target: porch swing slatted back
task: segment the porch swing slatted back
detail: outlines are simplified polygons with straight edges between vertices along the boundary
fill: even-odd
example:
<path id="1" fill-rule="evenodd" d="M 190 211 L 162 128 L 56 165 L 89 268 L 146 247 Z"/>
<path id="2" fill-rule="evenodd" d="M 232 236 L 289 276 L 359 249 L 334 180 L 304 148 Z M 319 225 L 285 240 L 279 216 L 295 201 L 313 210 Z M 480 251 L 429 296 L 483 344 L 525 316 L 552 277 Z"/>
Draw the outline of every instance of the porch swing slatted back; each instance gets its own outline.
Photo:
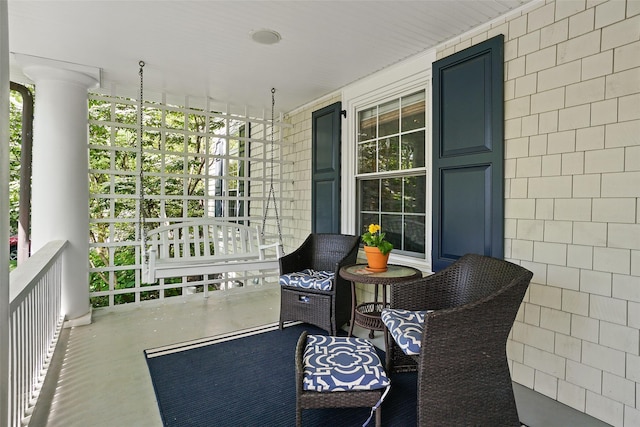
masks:
<path id="1" fill-rule="evenodd" d="M 214 255 L 219 258 L 234 257 L 241 254 L 247 257 L 258 256 L 257 246 L 251 239 L 251 231 L 256 232 L 246 226 L 222 222 L 192 221 L 190 222 L 182 223 L 161 227 L 149 233 L 149 244 L 155 248 L 159 258 L 167 260 L 187 260 L 191 258 L 197 259 Z"/>
<path id="2" fill-rule="evenodd" d="M 213 218 L 206 218 L 159 227 L 147 233 L 148 261 L 143 268 L 143 278 L 146 283 L 154 283 L 157 279 L 175 277 L 233 272 L 274 269 L 278 268 L 278 259 L 281 255 L 281 246 L 277 243 L 267 245 L 263 244 L 260 228 L 230 222 L 226 222 Z"/>

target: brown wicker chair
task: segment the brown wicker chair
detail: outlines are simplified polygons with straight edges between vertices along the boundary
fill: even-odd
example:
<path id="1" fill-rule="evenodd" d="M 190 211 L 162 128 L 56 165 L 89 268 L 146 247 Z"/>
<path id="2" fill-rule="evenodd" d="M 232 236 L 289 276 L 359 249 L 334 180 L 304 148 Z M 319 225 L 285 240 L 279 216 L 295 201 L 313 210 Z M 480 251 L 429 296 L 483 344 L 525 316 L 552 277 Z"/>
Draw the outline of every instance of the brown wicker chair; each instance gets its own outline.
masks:
<path id="1" fill-rule="evenodd" d="M 300 247 L 293 252 L 280 258 L 280 274 L 298 272 L 308 268 L 315 270 L 326 270 L 335 272 L 333 287 L 328 291 L 315 290 L 286 286 L 281 286 L 281 304 L 279 325 L 281 330 L 284 321 L 300 321 L 320 327 L 332 335 L 336 335 L 338 329 L 350 319 L 351 309 L 351 294 L 350 283 L 340 277 L 338 273 L 340 268 L 356 262 L 358 247 L 360 240 L 359 236 L 336 234 L 310 234 Z"/>
<path id="2" fill-rule="evenodd" d="M 406 356 L 391 337 L 387 358 L 387 372 L 418 369 L 418 426 L 438 426 L 447 425 L 520 426 L 506 354 L 507 338 L 532 276 L 531 272 L 522 267 L 506 261 L 479 255 L 467 254 L 448 267 L 430 276 L 405 284 L 392 286 L 390 307 L 411 310 L 435 310 L 426 314 L 419 353 L 415 356 Z"/>

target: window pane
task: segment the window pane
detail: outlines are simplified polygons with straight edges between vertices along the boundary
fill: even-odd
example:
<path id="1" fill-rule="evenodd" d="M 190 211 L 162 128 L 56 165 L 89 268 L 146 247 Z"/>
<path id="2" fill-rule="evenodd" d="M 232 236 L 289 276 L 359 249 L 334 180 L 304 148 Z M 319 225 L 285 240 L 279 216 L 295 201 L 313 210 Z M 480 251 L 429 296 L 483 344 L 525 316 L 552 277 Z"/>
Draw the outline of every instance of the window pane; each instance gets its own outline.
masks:
<path id="1" fill-rule="evenodd" d="M 422 176 L 405 177 L 404 198 L 404 212 L 409 213 L 426 213 L 426 178 L 423 174 Z"/>
<path id="2" fill-rule="evenodd" d="M 399 100 L 395 100 L 379 106 L 379 138 L 389 135 L 396 134 L 399 132 Z"/>
<path id="3" fill-rule="evenodd" d="M 382 179 L 381 182 L 382 186 L 381 209 L 382 212 L 402 212 L 402 178 L 389 178 L 387 179 Z"/>
<path id="4" fill-rule="evenodd" d="M 423 167 L 425 166 L 425 130 L 416 132 L 408 134 L 402 135 L 401 153 L 402 157 L 402 170 L 407 169 Z"/>
<path id="5" fill-rule="evenodd" d="M 425 127 L 425 92 L 423 91 L 402 98 L 402 132 L 406 132 L 411 130 L 423 128 Z"/>
<path id="6" fill-rule="evenodd" d="M 402 239 L 402 234 L 403 226 L 402 215 L 388 215 L 384 214 L 386 215 L 381 215 L 381 219 L 380 223 L 382 230 L 385 234 L 386 239 L 390 241 L 394 245 L 394 249 L 403 250 Z"/>
<path id="7" fill-rule="evenodd" d="M 376 124 L 377 118 L 376 113 L 377 109 L 378 108 L 374 107 L 369 109 L 358 112 L 358 142 L 370 140 L 376 138 Z"/>
<path id="8" fill-rule="evenodd" d="M 364 232 L 368 231 L 368 226 L 371 224 L 379 224 L 380 222 L 379 215 L 377 214 L 363 213 L 365 214 L 361 214 L 360 219 L 360 234 L 364 233 Z"/>
<path id="9" fill-rule="evenodd" d="M 373 180 L 365 180 L 361 181 L 360 190 L 360 211 L 372 211 L 377 212 L 379 209 L 379 179 Z"/>
<path id="10" fill-rule="evenodd" d="M 364 232 L 369 224 L 376 223 L 381 225 L 388 238 L 394 245 L 395 250 L 417 255 L 424 254 L 425 246 L 426 190 L 426 175 L 422 175 L 376 179 L 363 179 L 358 181 L 359 205 L 359 223 L 360 231 Z"/>
<path id="11" fill-rule="evenodd" d="M 413 94 L 391 100 L 358 112 L 358 146 L 357 173 L 361 175 L 357 180 L 358 190 L 358 225 L 362 233 L 370 223 L 379 223 L 397 251 L 410 256 L 425 257 L 427 184 L 426 175 L 426 92 L 422 90 Z"/>
<path id="12" fill-rule="evenodd" d="M 397 136 L 378 140 L 379 148 L 378 171 L 392 171 L 399 170 L 399 139 Z"/>
<path id="13" fill-rule="evenodd" d="M 359 144 L 358 149 L 358 173 L 369 173 L 376 172 L 376 142 L 369 142 L 367 143 Z"/>
<path id="14" fill-rule="evenodd" d="M 410 252 L 425 253 L 425 237 L 426 233 L 425 220 L 425 216 L 406 216 L 404 223 L 404 250 Z"/>

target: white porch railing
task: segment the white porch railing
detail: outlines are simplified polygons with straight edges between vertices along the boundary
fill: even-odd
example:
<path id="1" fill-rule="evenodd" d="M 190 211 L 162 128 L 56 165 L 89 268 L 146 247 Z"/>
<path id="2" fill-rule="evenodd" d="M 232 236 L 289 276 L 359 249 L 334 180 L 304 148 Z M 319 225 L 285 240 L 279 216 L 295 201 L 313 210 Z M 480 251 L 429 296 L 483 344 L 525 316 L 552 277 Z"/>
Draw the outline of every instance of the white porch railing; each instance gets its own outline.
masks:
<path id="1" fill-rule="evenodd" d="M 9 349 L 10 374 L 9 383 L 9 422 L 12 427 L 27 425 L 40 391 L 64 321 L 64 316 L 61 311 L 61 282 L 62 254 L 67 241 L 51 241 L 10 274 Z"/>

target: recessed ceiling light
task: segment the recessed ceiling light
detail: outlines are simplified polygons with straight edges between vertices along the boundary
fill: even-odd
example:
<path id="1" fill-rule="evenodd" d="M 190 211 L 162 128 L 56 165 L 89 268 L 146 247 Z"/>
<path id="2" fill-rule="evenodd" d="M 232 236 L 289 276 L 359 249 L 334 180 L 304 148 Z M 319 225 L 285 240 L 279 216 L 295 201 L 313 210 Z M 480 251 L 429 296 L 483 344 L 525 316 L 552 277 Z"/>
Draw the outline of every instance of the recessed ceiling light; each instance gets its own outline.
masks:
<path id="1" fill-rule="evenodd" d="M 250 34 L 251 38 L 256 42 L 262 44 L 266 44 L 268 45 L 278 43 L 281 39 L 281 35 L 277 32 L 273 30 L 269 29 L 258 29 L 260 30 L 251 31 Z"/>

